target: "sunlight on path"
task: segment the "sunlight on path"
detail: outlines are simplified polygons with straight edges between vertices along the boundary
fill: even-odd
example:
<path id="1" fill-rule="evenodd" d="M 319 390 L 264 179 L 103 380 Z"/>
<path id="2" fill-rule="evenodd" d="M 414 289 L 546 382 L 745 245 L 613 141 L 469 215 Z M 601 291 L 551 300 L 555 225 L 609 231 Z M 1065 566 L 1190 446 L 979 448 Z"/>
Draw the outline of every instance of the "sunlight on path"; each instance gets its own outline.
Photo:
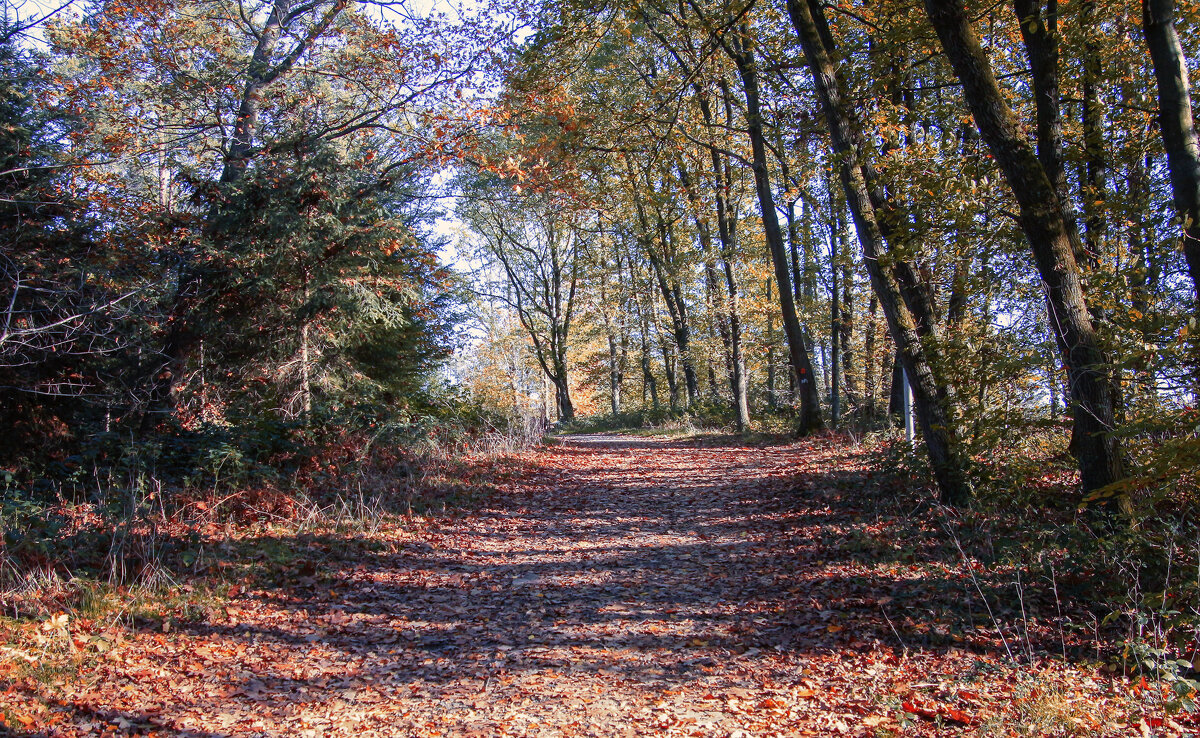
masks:
<path id="1" fill-rule="evenodd" d="M 699 447 L 684 441 L 583 435 L 538 452 L 536 475 L 511 486 L 484 510 L 430 529 L 395 552 L 302 578 L 288 588 L 249 592 L 225 610 L 225 619 L 164 634 L 142 633 L 88 685 L 71 695 L 78 719 L 57 734 L 85 734 L 106 725 L 193 736 L 294 735 L 594 736 L 869 735 L 893 722 L 914 675 L 972 670 L 978 657 L 956 648 L 903 652 L 881 611 L 903 585 L 826 543 L 830 532 L 847 531 L 860 513 L 830 490 L 861 483 L 844 449 L 820 441 L 784 448 Z"/>

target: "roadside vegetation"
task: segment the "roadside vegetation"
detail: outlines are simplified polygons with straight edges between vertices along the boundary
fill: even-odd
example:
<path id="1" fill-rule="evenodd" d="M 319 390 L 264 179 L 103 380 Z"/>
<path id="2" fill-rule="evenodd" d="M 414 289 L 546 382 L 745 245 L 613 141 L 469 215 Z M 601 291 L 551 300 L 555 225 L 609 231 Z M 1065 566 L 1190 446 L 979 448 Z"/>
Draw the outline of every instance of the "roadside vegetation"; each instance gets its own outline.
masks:
<path id="1" fill-rule="evenodd" d="M 253 598 L 337 603 L 315 589 L 340 577 L 370 599 L 349 569 L 427 565 L 451 584 L 412 599 L 434 611 L 459 594 L 454 548 L 441 529 L 486 550 L 488 525 L 506 545 L 538 548 L 514 519 L 559 512 L 552 525 L 577 530 L 594 457 L 620 465 L 637 491 L 680 516 L 668 475 L 675 464 L 736 509 L 779 503 L 800 519 L 830 518 L 807 533 L 820 554 L 962 599 L 965 607 L 864 616 L 893 650 L 944 657 L 970 629 L 999 672 L 1035 674 L 1013 688 L 1029 711 L 1017 730 L 941 697 L 935 706 L 898 693 L 888 720 L 846 728 L 885 734 L 914 726 L 1044 733 L 1179 732 L 1195 722 L 1200 674 L 1200 171 L 1189 71 L 1200 68 L 1200 9 L 1193 0 L 976 3 L 972 0 L 687 0 L 681 3 L 496 0 L 467 5 L 328 0 L 79 0 L 61 5 L 0 0 L 0 684 L 44 700 L 71 689 L 128 640 L 152 663 L 145 639 L 233 625 Z M 1074 674 L 1121 704 L 1122 717 L 1087 724 L 1070 683 L 1039 683 L 1047 673 Z M 789 460 L 761 479 L 763 501 L 720 486 L 757 461 Z M 663 454 L 596 450 L 584 435 L 655 443 Z M 772 568 L 755 595 L 803 612 L 827 603 L 768 589 Z M 658 513 L 631 503 L 616 541 Z M 751 521 L 720 518 L 710 526 L 752 536 Z M 5 724 L 36 734 L 29 712 L 8 711 Z M 287 637 L 330 649 L 316 629 Z M 765 648 L 736 642 L 712 660 Z M 571 504 L 554 507 L 553 483 Z"/>

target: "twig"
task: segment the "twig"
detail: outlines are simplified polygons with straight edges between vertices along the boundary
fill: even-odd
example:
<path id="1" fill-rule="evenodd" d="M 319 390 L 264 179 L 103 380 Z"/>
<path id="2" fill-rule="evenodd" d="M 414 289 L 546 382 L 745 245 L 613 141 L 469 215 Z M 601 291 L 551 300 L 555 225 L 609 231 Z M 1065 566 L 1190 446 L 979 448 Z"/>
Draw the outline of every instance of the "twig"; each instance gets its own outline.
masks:
<path id="1" fill-rule="evenodd" d="M 1065 635 L 1063 625 L 1064 622 L 1061 603 L 1061 599 L 1057 589 L 1056 575 L 1053 562 L 1050 565 L 1051 583 L 1055 601 L 1056 609 L 1058 616 L 1058 626 L 1062 651 L 1062 658 L 1066 663 L 1067 655 L 1065 641 Z"/>
<path id="2" fill-rule="evenodd" d="M 971 579 L 987 610 L 989 616 L 1000 637 L 1010 661 L 1017 662 L 1000 623 L 995 615 L 976 575 L 970 561 L 960 543 L 956 532 L 943 521 L 944 526 L 960 555 Z"/>
<path id="3" fill-rule="evenodd" d="M 880 605 L 880 609 L 886 621 L 900 644 L 906 655 L 910 651 L 907 645 L 888 615 L 884 606 Z"/>
<path id="4" fill-rule="evenodd" d="M 1020 605 L 1027 657 L 1031 665 L 1033 662 L 1033 651 L 1031 641 L 1029 635 L 1029 629 L 1028 618 L 1023 597 L 1023 588 L 1020 575 L 1019 565 L 1016 569 L 1016 584 L 1018 600 Z"/>

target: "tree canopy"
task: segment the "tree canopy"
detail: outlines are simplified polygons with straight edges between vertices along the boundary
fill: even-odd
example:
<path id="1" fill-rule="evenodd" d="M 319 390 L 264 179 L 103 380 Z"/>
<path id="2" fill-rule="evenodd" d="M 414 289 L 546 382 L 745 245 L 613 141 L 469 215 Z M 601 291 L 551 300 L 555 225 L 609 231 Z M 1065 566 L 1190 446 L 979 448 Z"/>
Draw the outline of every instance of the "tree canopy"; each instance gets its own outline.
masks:
<path id="1" fill-rule="evenodd" d="M 615 422 L 651 423 L 688 415 L 747 431 L 887 430 L 911 396 L 920 449 L 940 501 L 963 506 L 989 481 L 989 461 L 1021 434 L 1044 434 L 1073 459 L 1079 478 L 1074 503 L 1118 498 L 1127 513 L 1191 490 L 1200 353 L 1197 329 L 1196 207 L 1200 176 L 1188 73 L 1198 62 L 1194 6 L 1172 1 L 1001 4 L 720 0 L 624 3 L 496 1 L 467 10 L 393 2 L 195 0 L 189 3 L 89 2 L 22 23 L 21 7 L 6 5 L 2 125 L 4 329 L 0 339 L 0 409 L 25 439 L 53 438 L 64 455 L 101 427 L 144 438 L 238 425 L 255 416 L 305 426 L 358 409 L 372 418 L 469 405 L 504 425 L 606 414 Z"/>

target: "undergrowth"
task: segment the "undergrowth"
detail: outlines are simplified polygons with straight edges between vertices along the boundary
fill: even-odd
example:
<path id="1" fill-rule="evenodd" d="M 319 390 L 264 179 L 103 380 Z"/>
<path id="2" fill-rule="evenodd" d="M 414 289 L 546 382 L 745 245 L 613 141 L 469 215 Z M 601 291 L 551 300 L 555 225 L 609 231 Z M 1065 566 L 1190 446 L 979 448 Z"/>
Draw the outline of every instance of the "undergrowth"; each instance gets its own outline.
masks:
<path id="1" fill-rule="evenodd" d="M 541 427 L 511 430 L 467 428 L 428 418 L 406 423 L 367 423 L 356 429 L 271 424 L 207 433 L 183 432 L 145 444 L 98 437 L 89 449 L 39 476 L 2 472 L 0 487 L 0 614 L 18 621 L 56 616 L 99 617 L 97 610 L 132 623 L 149 612 L 157 617 L 200 618 L 209 601 L 235 584 L 279 574 L 307 555 L 313 540 L 336 541 L 338 550 L 349 551 L 420 526 L 425 518 L 452 513 L 478 504 L 507 472 L 505 459 L 541 440 Z"/>
<path id="2" fill-rule="evenodd" d="M 1200 535 L 1194 507 L 1185 501 L 1198 498 L 1195 489 L 1181 494 L 1178 477 L 1169 491 L 1154 490 L 1150 477 L 1138 478 L 1145 466 L 1133 458 L 1134 475 L 1111 495 L 1085 497 L 1078 489 L 1078 477 L 1068 450 L 1069 433 L 1065 428 L 1052 426 L 1014 436 L 974 459 L 976 495 L 971 505 L 958 509 L 936 506 L 932 489 L 913 489 L 912 479 L 930 479 L 924 456 L 894 432 L 875 433 L 866 440 L 874 469 L 884 487 L 893 490 L 893 504 L 909 506 L 910 517 L 938 520 L 937 543 L 954 559 L 983 618 L 997 622 L 1005 615 L 1018 624 L 1005 632 L 997 625 L 1013 663 L 1030 664 L 1046 658 L 1095 664 L 1102 671 L 1127 679 L 1151 717 L 1150 728 L 1178 712 L 1195 713 L 1200 692 Z M 1012 714 L 1010 724 L 989 726 L 1001 734 L 1073 735 L 1094 733 L 1069 693 L 1059 694 L 1033 683 L 1025 686 L 1023 714 Z M 1162 449 L 1147 443 L 1151 474 L 1161 462 Z M 1120 501 L 1123 494 L 1137 495 L 1135 500 Z"/>

